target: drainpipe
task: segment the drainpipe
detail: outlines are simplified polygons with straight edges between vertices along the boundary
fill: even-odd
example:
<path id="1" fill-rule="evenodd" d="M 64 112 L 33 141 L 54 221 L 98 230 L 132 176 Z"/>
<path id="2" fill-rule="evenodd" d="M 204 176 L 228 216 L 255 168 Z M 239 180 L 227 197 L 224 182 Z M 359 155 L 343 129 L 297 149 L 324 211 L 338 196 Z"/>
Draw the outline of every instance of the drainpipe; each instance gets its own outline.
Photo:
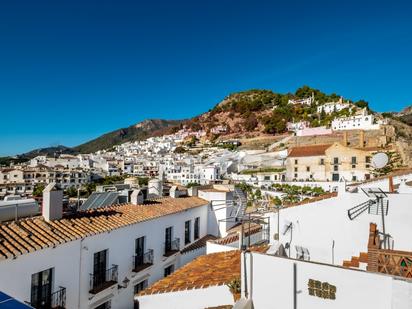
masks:
<path id="1" fill-rule="evenodd" d="M 242 297 L 246 299 L 252 300 L 252 294 L 253 262 L 253 257 L 251 252 L 249 251 L 242 251 L 241 254 L 241 277 L 242 293 Z"/>
<path id="2" fill-rule="evenodd" d="M 297 265 L 295 262 L 293 265 L 293 308 L 296 309 L 297 309 Z"/>
<path id="3" fill-rule="evenodd" d="M 82 244 L 84 239 L 82 238 L 80 241 L 80 254 L 79 271 L 79 275 L 78 292 L 78 308 L 80 308 L 81 298 L 81 283 L 82 265 Z"/>

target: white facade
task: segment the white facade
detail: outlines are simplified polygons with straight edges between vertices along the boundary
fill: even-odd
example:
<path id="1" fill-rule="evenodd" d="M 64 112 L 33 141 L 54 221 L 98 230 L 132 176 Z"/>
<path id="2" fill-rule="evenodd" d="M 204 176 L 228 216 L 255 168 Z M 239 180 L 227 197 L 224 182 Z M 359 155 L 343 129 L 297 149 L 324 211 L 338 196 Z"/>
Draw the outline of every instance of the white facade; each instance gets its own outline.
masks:
<path id="1" fill-rule="evenodd" d="M 376 273 L 348 269 L 321 264 L 266 255 L 253 252 L 245 254 L 242 259 L 243 274 L 242 279 L 242 295 L 251 300 L 255 309 L 280 308 L 305 308 L 334 309 L 363 308 L 386 309 L 390 308 L 405 309 L 412 307 L 412 281 Z M 336 291 L 331 298 L 328 292 L 328 297 L 321 297 L 310 294 L 309 284 L 310 280 L 319 281 L 334 286 Z"/>
<path id="2" fill-rule="evenodd" d="M 191 239 L 193 243 L 193 226 L 195 218 L 200 218 L 200 238 L 208 233 L 207 229 L 208 223 L 208 212 L 207 201 L 205 205 L 174 214 L 116 229 L 96 235 L 73 241 L 51 248 L 22 255 L 16 258 L 0 261 L 0 273 L 2 274 L 0 282 L 0 290 L 6 292 L 20 300 L 30 302 L 31 282 L 31 276 L 37 272 L 53 268 L 53 291 L 57 290 L 59 286 L 66 288 L 66 308 L 93 308 L 109 300 L 112 308 L 133 308 L 134 286 L 145 279 L 150 284 L 164 277 L 164 268 L 174 264 L 175 270 L 181 266 L 180 252 L 168 257 L 164 257 L 164 245 L 165 229 L 171 226 L 173 231 L 173 238 L 180 238 L 180 249 L 184 248 L 184 239 L 185 222 L 190 220 L 192 226 L 191 231 Z M 90 276 L 93 272 L 93 254 L 103 250 L 107 250 L 107 270 L 113 265 L 118 265 L 118 283 L 94 295 L 89 293 L 90 287 Z M 145 250 L 152 249 L 154 253 L 153 265 L 137 273 L 133 272 L 133 257 L 135 253 L 135 239 L 145 236 Z M 131 281 L 126 288 L 119 287 L 126 278 Z M 13 278 L 13 280 L 3 280 L 6 278 Z"/>
<path id="3" fill-rule="evenodd" d="M 376 130 L 380 128 L 380 124 L 375 123 L 375 117 L 371 114 L 369 115 L 365 109 L 360 115 L 356 115 L 348 117 L 335 118 L 332 122 L 331 126 L 332 130 L 336 131 L 349 130 Z"/>
<path id="4" fill-rule="evenodd" d="M 350 103 L 348 102 L 344 103 L 343 100 L 343 98 L 336 102 L 331 102 L 323 104 L 317 107 L 317 111 L 318 113 L 325 112 L 326 114 L 330 114 L 334 112 L 338 112 L 346 108 L 348 108 L 350 107 Z"/>

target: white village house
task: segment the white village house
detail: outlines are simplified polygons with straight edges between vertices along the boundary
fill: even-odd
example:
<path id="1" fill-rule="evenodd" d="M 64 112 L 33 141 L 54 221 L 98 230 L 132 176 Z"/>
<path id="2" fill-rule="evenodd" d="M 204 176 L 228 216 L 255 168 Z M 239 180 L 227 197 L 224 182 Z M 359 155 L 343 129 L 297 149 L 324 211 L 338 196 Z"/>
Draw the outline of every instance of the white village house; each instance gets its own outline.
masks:
<path id="1" fill-rule="evenodd" d="M 16 299 L 30 303 L 36 308 L 133 308 L 133 295 L 158 280 L 171 274 L 177 269 L 194 258 L 206 252 L 205 240 L 225 236 L 232 223 L 221 226 L 220 220 L 226 218 L 226 212 L 219 213 L 219 208 L 211 208 L 209 198 L 214 199 L 212 192 L 224 192 L 219 197 L 231 198 L 231 188 L 219 188 L 199 194 L 203 197 L 187 196 L 184 191 L 174 190 L 169 197 L 144 201 L 144 196 L 141 191 L 135 190 L 131 197 L 132 203 L 67 214 L 62 214 L 62 193 L 51 184 L 45 189 L 42 216 L 38 216 L 1 223 L 0 236 L 0 272 L 4 278 L 0 280 L 0 290 L 14 296 Z M 236 212 L 241 205 L 233 201 L 220 200 L 218 204 Z"/>

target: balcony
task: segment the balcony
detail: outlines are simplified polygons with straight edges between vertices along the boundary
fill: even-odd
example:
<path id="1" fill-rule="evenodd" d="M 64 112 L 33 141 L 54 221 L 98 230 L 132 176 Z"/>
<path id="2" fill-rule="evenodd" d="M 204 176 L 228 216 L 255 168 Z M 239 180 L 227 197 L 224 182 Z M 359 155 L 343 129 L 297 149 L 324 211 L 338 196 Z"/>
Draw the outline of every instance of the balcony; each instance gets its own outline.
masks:
<path id="1" fill-rule="evenodd" d="M 133 272 L 137 273 L 153 265 L 154 256 L 152 248 L 142 255 L 135 255 L 133 258 Z"/>
<path id="2" fill-rule="evenodd" d="M 167 257 L 168 257 L 178 252 L 179 252 L 180 248 L 180 240 L 181 239 L 177 238 L 173 240 L 165 243 L 165 247 L 164 256 Z"/>
<path id="3" fill-rule="evenodd" d="M 106 270 L 95 274 L 90 274 L 90 288 L 89 293 L 94 294 L 96 294 L 112 286 L 118 282 L 118 266 L 116 265 L 112 265 L 112 268 Z"/>
<path id="4" fill-rule="evenodd" d="M 50 309 L 48 308 L 57 309 L 61 309 L 66 308 L 66 288 L 62 287 L 59 287 L 59 290 L 56 291 L 47 296 L 46 296 L 41 299 L 40 299 L 34 303 L 30 303 L 30 304 L 33 308 L 42 309 Z"/>

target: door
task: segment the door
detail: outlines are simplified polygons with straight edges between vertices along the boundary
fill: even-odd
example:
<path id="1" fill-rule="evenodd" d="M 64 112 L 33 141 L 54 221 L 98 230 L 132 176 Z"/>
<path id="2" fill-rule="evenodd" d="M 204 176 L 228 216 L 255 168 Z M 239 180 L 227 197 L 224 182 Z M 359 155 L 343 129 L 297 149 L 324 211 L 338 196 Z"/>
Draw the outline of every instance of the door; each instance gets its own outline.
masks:
<path id="1" fill-rule="evenodd" d="M 106 281 L 106 276 L 107 256 L 107 250 L 103 250 L 94 254 L 94 270 L 93 275 L 94 273 L 93 281 L 93 285 L 94 287 L 98 286 L 102 284 Z"/>
<path id="2" fill-rule="evenodd" d="M 31 299 L 31 305 L 36 308 L 40 309 L 45 308 L 51 308 L 51 304 L 52 282 L 52 269 L 49 269 L 32 275 Z"/>
<path id="3" fill-rule="evenodd" d="M 165 250 L 166 252 L 171 251 L 172 233 L 172 227 L 169 227 L 165 229 Z"/>
<path id="4" fill-rule="evenodd" d="M 145 238 L 144 236 L 136 239 L 135 244 L 136 263 L 136 266 L 142 265 L 144 262 L 144 256 L 145 242 Z"/>

